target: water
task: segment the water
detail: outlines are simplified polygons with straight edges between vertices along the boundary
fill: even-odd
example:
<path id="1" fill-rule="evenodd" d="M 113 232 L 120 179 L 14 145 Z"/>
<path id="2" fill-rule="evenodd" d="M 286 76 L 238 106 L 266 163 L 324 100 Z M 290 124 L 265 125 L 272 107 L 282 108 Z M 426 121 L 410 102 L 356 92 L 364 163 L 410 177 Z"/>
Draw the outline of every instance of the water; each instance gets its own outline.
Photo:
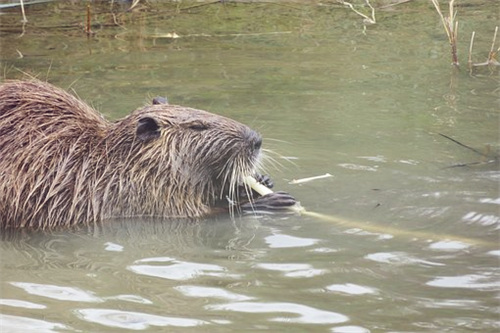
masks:
<path id="1" fill-rule="evenodd" d="M 76 91 L 79 96 L 114 120 L 160 95 L 166 95 L 172 103 L 205 109 L 243 121 L 262 132 L 266 148 L 274 151 L 265 171 L 271 174 L 278 188 L 294 194 L 308 210 L 331 216 L 329 221 L 310 216 L 212 218 L 195 224 L 184 221 L 116 220 L 96 229 L 3 235 L 1 244 L 0 307 L 2 332 L 218 331 L 367 332 L 492 332 L 500 329 L 499 163 L 448 168 L 457 164 L 484 162 L 499 155 L 499 72 L 481 68 L 470 76 L 466 69 L 469 34 L 475 29 L 474 61 L 481 62 L 486 58 L 499 10 L 497 3 L 482 1 L 461 5 L 458 16 L 461 26 L 458 50 L 463 69 L 458 73 L 451 68 L 448 46 L 437 15 L 429 4 L 413 2 L 377 12 L 377 23 L 364 29 L 359 16 L 337 5 L 268 4 L 209 4 L 185 10 L 189 3 L 151 5 L 123 15 L 123 7 L 113 9 L 119 26 L 114 26 L 109 3 L 93 5 L 95 36 L 89 39 L 82 33 L 85 7 L 64 2 L 33 5 L 27 10 L 28 23 L 23 33 L 19 10 L 10 10 L 1 15 L 0 62 L 5 78 L 22 77 L 21 71 Z M 440 136 L 439 132 L 490 155 L 487 159 Z M 288 181 L 327 173 L 334 177 L 293 185 Z M 166 38 L 174 32 L 182 38 Z"/>

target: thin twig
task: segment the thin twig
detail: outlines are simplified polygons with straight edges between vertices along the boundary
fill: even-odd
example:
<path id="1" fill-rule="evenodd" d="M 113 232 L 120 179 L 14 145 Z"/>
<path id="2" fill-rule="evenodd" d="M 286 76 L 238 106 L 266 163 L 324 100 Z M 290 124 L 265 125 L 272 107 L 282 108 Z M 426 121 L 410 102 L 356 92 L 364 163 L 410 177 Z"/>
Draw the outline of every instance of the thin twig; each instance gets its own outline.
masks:
<path id="1" fill-rule="evenodd" d="M 439 15 L 444 28 L 449 40 L 450 40 L 450 36 L 448 26 L 447 26 L 445 17 L 444 17 L 440 8 L 439 2 L 436 0 L 431 0 L 431 1 L 435 7 L 436 10 L 438 14 Z"/>
<path id="2" fill-rule="evenodd" d="M 315 180 L 320 179 L 326 178 L 333 177 L 331 174 L 327 173 L 326 174 L 317 176 L 310 177 L 299 179 L 293 179 L 293 180 L 288 183 L 290 184 L 299 184 Z"/>
<path id="3" fill-rule="evenodd" d="M 20 2 L 23 19 L 22 20 L 23 23 L 27 23 L 28 21 L 25 14 L 24 4 L 23 0 L 20 1 Z"/>
<path id="4" fill-rule="evenodd" d="M 500 62 L 497 61 L 496 58 L 497 55 L 500 50 L 500 46 L 496 51 L 495 49 L 496 39 L 498 31 L 498 26 L 496 26 L 493 38 L 492 43 L 488 56 L 487 60 L 485 62 L 477 63 L 473 63 L 472 65 L 473 67 L 490 66 L 500 66 Z"/>
<path id="5" fill-rule="evenodd" d="M 484 157 L 488 157 L 488 155 L 476 149 L 466 145 L 444 134 L 440 133 L 437 133 L 441 136 L 457 144 L 474 152 Z"/>
<path id="6" fill-rule="evenodd" d="M 485 165 L 495 163 L 498 161 L 495 159 L 491 159 L 491 160 L 475 162 L 463 163 L 454 164 L 446 167 L 444 169 L 454 168 L 461 167 L 465 167 L 476 166 Z"/>
<path id="7" fill-rule="evenodd" d="M 90 4 L 87 4 L 86 13 L 86 27 L 85 31 L 87 35 L 88 36 L 90 36 L 92 34 L 91 25 L 91 9 Z"/>
<path id="8" fill-rule="evenodd" d="M 128 10 L 130 11 L 139 4 L 140 0 L 134 0 L 131 6 Z"/>
<path id="9" fill-rule="evenodd" d="M 376 22 L 375 15 L 375 11 L 374 7 L 370 4 L 369 0 L 365 0 L 366 4 L 370 7 L 371 11 L 371 18 L 357 10 L 354 7 L 351 3 L 342 0 L 338 0 L 339 3 L 343 5 L 347 6 L 357 14 L 364 18 L 363 22 L 366 23 L 371 24 L 375 24 Z"/>
<path id="10" fill-rule="evenodd" d="M 374 7 L 370 4 L 369 0 L 365 0 L 366 4 L 370 7 L 371 11 L 371 20 L 370 18 L 369 23 L 374 24 L 376 23 L 375 15 L 375 11 Z"/>
<path id="11" fill-rule="evenodd" d="M 399 0 L 398 2 L 392 3 L 378 7 L 380 9 L 384 9 L 392 7 L 398 5 L 406 3 L 411 1 L 413 0 Z"/>
<path id="12" fill-rule="evenodd" d="M 468 149 L 481 156 L 483 160 L 476 162 L 462 163 L 454 164 L 444 168 L 446 169 L 450 168 L 463 167 L 476 166 L 481 165 L 485 165 L 499 162 L 500 156 L 494 154 L 490 154 L 490 148 L 488 144 L 486 152 L 482 152 L 476 149 L 466 145 L 448 136 L 441 133 L 437 133 L 441 136 L 467 149 Z"/>
<path id="13" fill-rule="evenodd" d="M 472 58 L 472 54 L 473 46 L 475 35 L 475 31 L 473 31 L 471 37 L 470 45 L 469 47 L 468 64 L 469 70 L 472 71 L 473 65 Z"/>
<path id="14" fill-rule="evenodd" d="M 488 63 L 492 63 L 496 62 L 495 55 L 496 57 L 497 52 L 494 50 L 495 46 L 498 29 L 498 25 L 497 27 L 496 25 L 491 47 L 488 58 Z"/>

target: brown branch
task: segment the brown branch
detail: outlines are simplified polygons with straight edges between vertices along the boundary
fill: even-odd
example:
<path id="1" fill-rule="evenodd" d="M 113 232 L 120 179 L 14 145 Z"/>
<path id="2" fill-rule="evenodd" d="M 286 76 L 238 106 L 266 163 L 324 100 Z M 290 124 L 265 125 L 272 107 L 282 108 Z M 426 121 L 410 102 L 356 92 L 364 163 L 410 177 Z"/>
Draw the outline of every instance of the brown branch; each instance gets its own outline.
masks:
<path id="1" fill-rule="evenodd" d="M 495 57 L 500 49 L 500 48 L 495 51 L 495 46 L 498 29 L 498 25 L 497 27 L 496 25 L 491 47 L 488 58 L 488 63 L 491 64 L 499 65 L 499 64 Z"/>

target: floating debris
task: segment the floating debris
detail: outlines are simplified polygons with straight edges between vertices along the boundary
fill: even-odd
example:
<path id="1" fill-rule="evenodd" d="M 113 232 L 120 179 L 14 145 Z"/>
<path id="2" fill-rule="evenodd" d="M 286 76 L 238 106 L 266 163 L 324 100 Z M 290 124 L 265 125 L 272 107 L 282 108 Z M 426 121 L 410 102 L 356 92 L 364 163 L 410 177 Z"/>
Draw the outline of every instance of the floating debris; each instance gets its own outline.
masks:
<path id="1" fill-rule="evenodd" d="M 310 177 L 299 179 L 295 179 L 289 182 L 289 184 L 298 184 L 307 182 L 315 180 L 320 179 L 326 178 L 333 177 L 331 174 L 327 173 L 326 174 L 317 176 Z"/>

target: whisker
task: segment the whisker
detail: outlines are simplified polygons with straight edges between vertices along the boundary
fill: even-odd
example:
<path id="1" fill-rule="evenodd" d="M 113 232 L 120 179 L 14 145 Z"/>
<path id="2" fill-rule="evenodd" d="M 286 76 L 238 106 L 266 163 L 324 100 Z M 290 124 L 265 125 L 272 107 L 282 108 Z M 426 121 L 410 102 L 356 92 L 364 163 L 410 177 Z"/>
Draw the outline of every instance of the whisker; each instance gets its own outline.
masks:
<path id="1" fill-rule="evenodd" d="M 291 142 L 279 139 L 271 138 L 266 137 L 265 140 L 268 141 L 278 142 L 281 143 L 292 144 Z"/>
<path id="2" fill-rule="evenodd" d="M 285 165 L 280 162 L 281 161 L 285 161 L 295 167 L 298 165 L 289 158 L 287 158 L 283 155 L 278 153 L 273 150 L 268 149 L 264 149 L 265 153 L 267 153 L 263 156 L 266 158 L 266 161 L 271 161 L 269 162 L 274 163 L 280 168 L 276 168 L 276 169 L 283 168 L 281 169 L 286 169 Z M 272 156 L 270 156 L 271 154 L 277 157 L 276 159 Z"/>

